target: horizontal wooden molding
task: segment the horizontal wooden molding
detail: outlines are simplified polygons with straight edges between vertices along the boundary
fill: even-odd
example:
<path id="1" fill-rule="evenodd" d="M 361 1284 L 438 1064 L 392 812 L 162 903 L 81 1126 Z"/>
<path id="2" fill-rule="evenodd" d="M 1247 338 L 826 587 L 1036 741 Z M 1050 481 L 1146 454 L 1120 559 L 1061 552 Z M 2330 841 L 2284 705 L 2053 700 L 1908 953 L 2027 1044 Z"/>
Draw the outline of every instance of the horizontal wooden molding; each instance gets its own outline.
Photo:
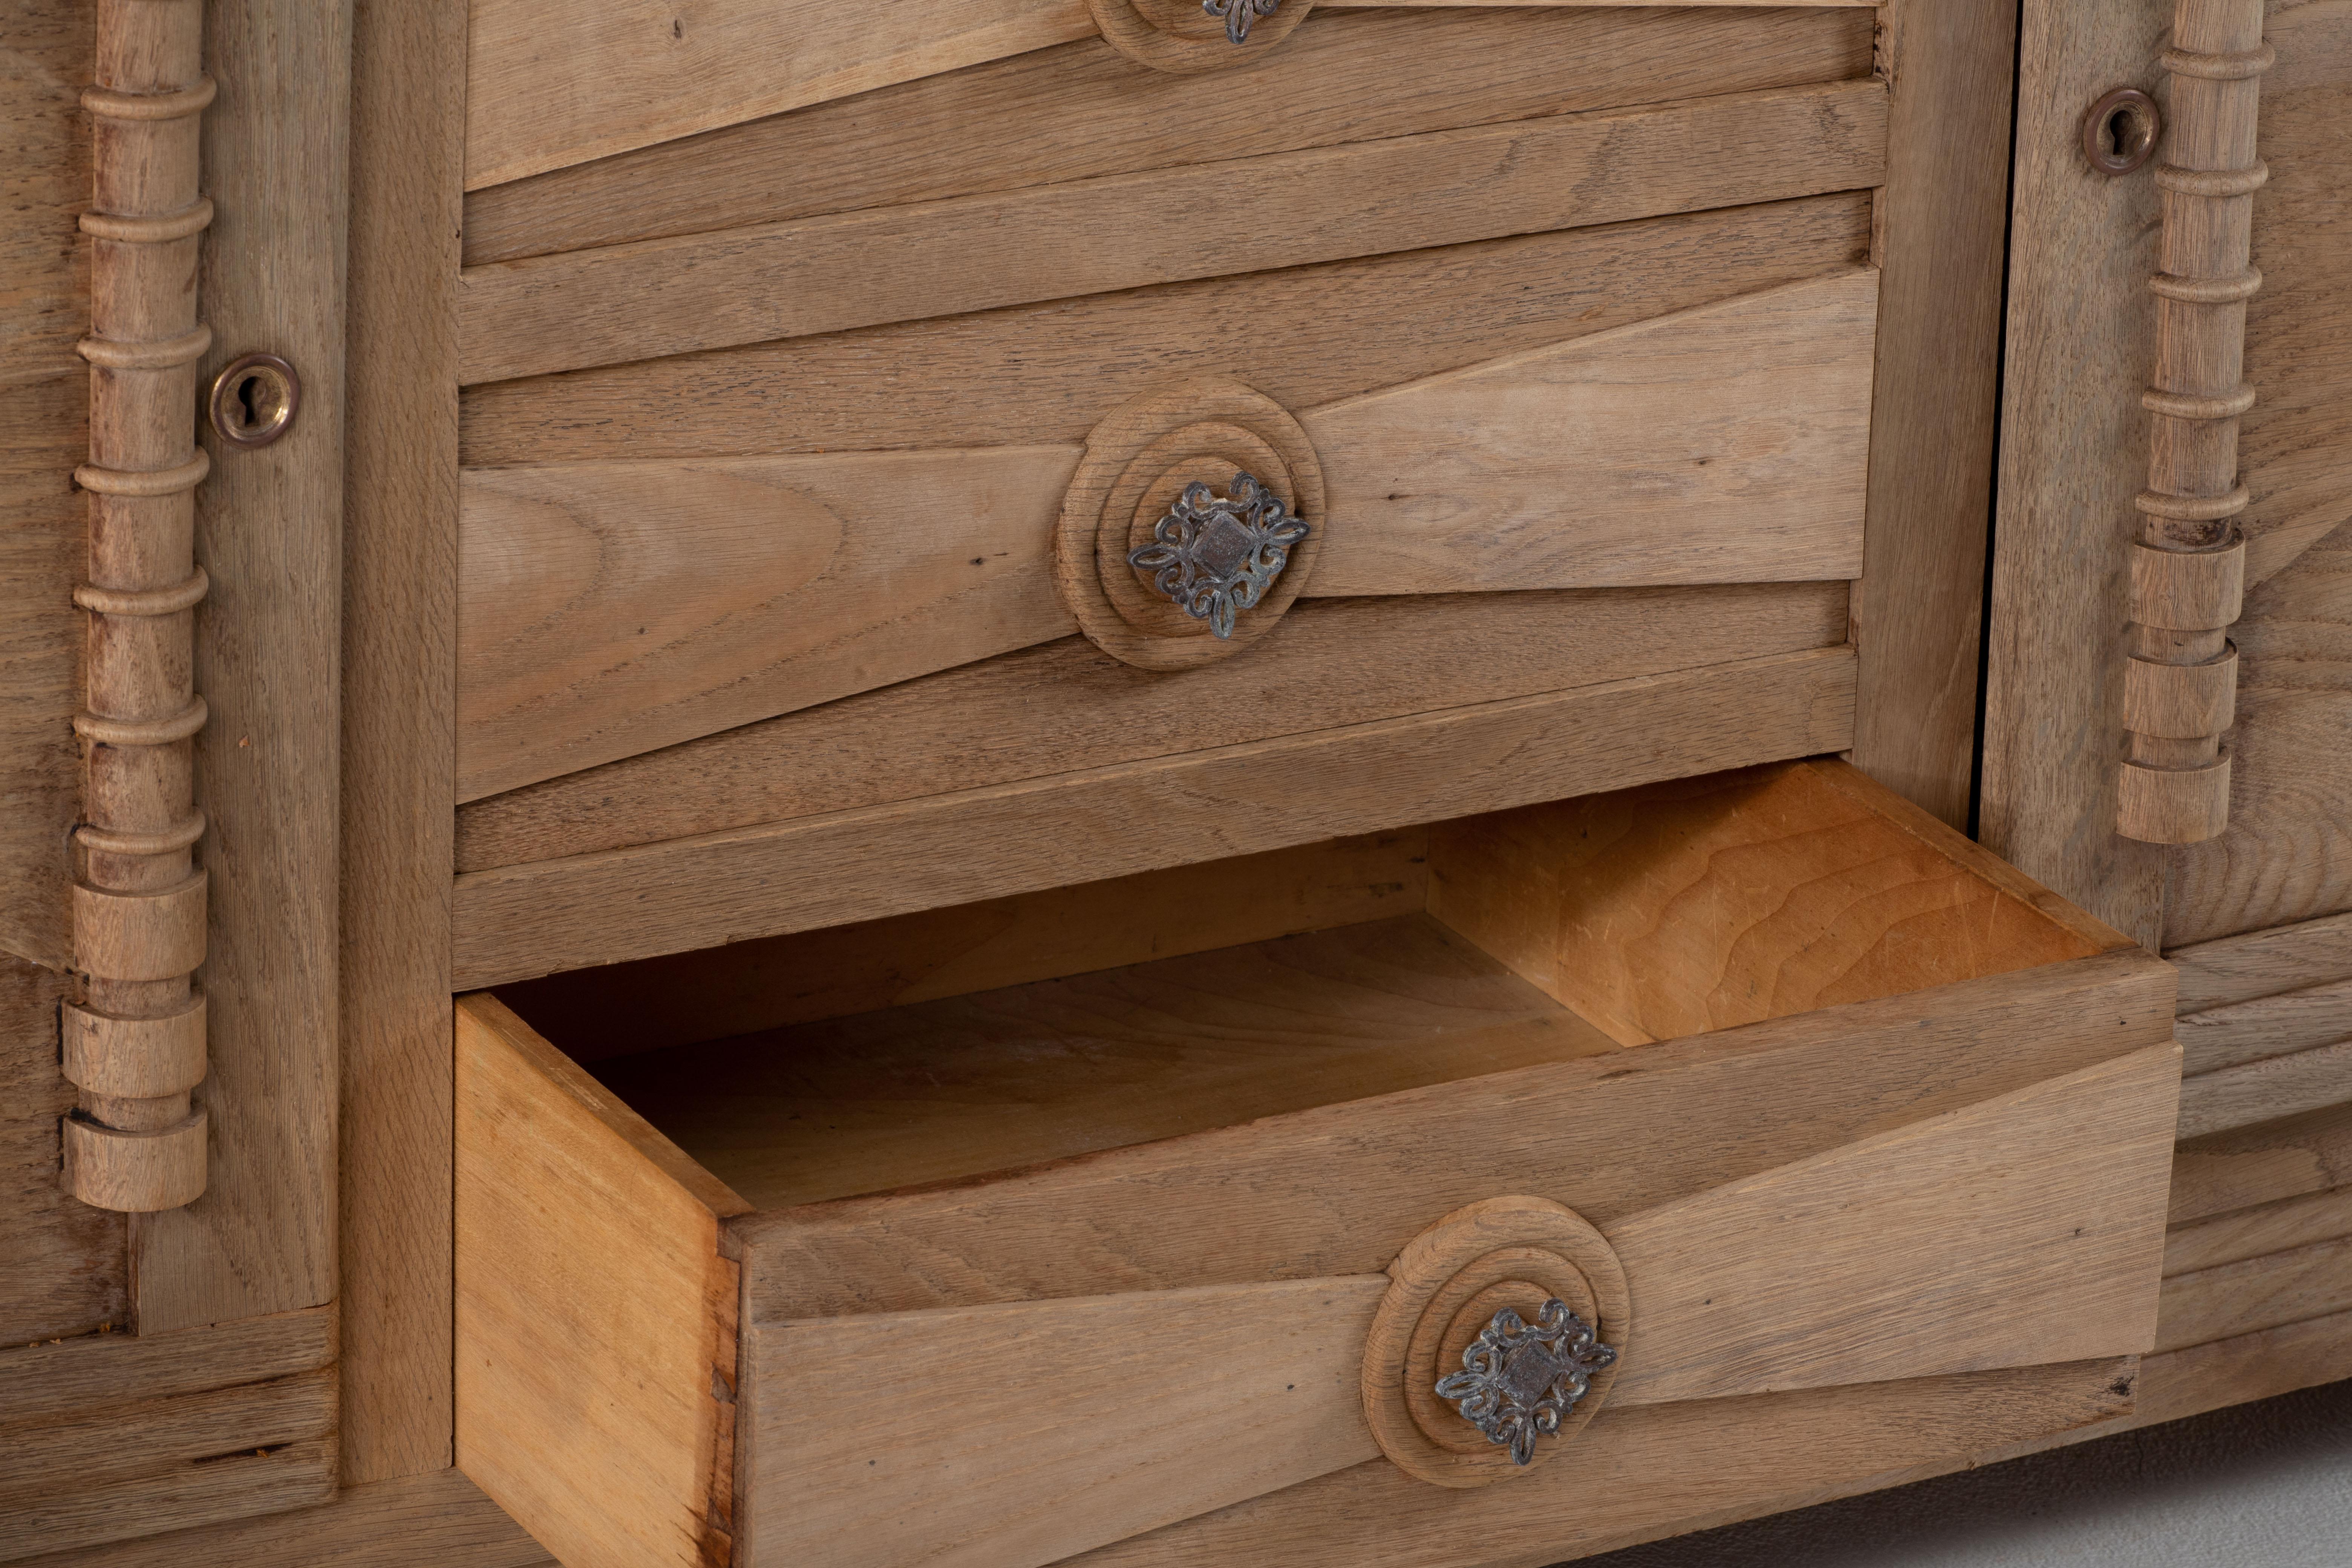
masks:
<path id="1" fill-rule="evenodd" d="M 1852 742 L 1853 654 L 1842 647 L 1720 665 L 1069 773 L 686 839 L 462 875 L 454 886 L 454 986 L 466 990 L 571 969 L 835 924 L 1702 773 L 1840 750 Z"/>
<path id="2" fill-rule="evenodd" d="M 1883 177 L 1887 100 L 1884 83 L 1869 79 L 1522 121 L 766 225 L 470 268 L 464 272 L 459 307 L 460 380 L 467 384 L 1069 296 L 1873 186 Z M 1368 184 L 1400 194 L 1374 205 L 1358 199 Z"/>

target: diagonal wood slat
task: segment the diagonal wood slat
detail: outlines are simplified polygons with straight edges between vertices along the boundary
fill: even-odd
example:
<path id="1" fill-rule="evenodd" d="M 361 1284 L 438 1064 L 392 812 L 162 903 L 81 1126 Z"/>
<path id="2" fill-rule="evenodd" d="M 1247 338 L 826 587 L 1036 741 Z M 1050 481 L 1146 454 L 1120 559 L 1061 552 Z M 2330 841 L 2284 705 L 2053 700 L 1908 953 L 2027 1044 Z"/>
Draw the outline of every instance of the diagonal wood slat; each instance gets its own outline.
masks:
<path id="1" fill-rule="evenodd" d="M 459 303 L 460 382 L 468 384 L 688 352 L 1168 282 L 1873 186 L 1884 174 L 1886 91 L 1875 79 L 1707 98 L 1633 110 L 1570 114 L 778 223 L 477 267 L 464 272 Z"/>
<path id="2" fill-rule="evenodd" d="M 1076 628 L 1052 589 L 1053 528 L 1079 450 L 1062 447 L 555 465 L 466 472 L 461 506 L 459 800 L 470 800 L 1069 635 Z M 1327 545 L 1307 594 L 1331 596 L 1851 578 L 1859 572 L 1877 274 L 1861 268 L 1700 307 L 1313 410 L 1305 417 L 1331 489 Z"/>

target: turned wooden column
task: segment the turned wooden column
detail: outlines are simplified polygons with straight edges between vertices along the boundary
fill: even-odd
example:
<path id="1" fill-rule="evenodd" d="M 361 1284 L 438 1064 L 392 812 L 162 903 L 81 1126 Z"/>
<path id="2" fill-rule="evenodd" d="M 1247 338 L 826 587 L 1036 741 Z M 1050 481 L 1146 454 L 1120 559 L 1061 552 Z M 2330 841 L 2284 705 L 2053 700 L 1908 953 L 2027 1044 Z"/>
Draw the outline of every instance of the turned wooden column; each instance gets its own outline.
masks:
<path id="1" fill-rule="evenodd" d="M 206 1115 L 190 1098 L 205 1073 L 205 1001 L 192 982 L 205 950 L 205 881 L 191 853 L 205 825 L 192 798 L 192 740 L 206 715 L 192 683 L 193 617 L 207 582 L 194 560 L 194 490 L 209 466 L 195 439 L 195 371 L 211 334 L 197 320 L 198 244 L 213 211 L 197 189 L 200 118 L 215 89 L 200 70 L 202 0 L 99 0 L 96 83 L 82 95 L 93 132 L 94 201 L 79 223 L 91 242 L 91 332 L 79 349 L 90 366 L 89 461 L 75 473 L 89 501 L 87 580 L 74 595 L 88 618 L 85 705 L 74 722 L 85 747 L 83 821 L 74 833 L 73 943 L 84 994 L 63 1010 L 63 1070 L 79 1090 L 79 1108 L 64 1124 L 66 1184 L 80 1200 L 106 1209 L 140 1212 L 181 1206 L 203 1193 L 206 1173 Z"/>
<path id="2" fill-rule="evenodd" d="M 2118 829 L 2126 837 L 2159 843 L 2191 843 L 2218 836 L 2227 826 L 2231 758 L 2221 741 L 2233 718 L 2237 656 L 2226 632 L 2241 613 L 2245 551 L 2237 519 L 2249 500 L 2238 475 L 2238 421 L 2256 397 L 2242 374 L 2246 304 L 2263 281 L 2250 257 L 2252 195 L 2268 176 L 2255 152 L 2260 77 L 2273 58 L 2263 40 L 2263 0 L 2179 0 L 2173 43 L 2160 62 L 2173 78 L 2167 159 L 2155 174 L 2163 205 L 2158 270 L 2149 284 L 2157 298 L 2157 368 L 2144 404 L 2153 416 L 2148 485 L 2137 502 L 2143 519 L 2133 567 L 2133 647 L 2124 693 L 2130 749 L 2119 783 Z"/>

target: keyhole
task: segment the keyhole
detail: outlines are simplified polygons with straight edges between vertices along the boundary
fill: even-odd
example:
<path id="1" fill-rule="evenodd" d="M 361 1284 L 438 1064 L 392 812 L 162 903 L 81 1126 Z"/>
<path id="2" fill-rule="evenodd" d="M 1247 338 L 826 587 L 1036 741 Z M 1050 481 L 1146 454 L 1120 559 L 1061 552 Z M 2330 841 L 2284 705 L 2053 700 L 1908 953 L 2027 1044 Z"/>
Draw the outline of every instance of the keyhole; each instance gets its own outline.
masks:
<path id="1" fill-rule="evenodd" d="M 2086 115 L 2083 132 L 2083 144 L 2087 159 L 2097 171 L 2112 176 L 2130 173 L 2144 165 L 2154 152 L 2160 132 L 2160 117 L 2154 100 L 2137 89 L 2120 89 L 2104 95 Z"/>
<path id="2" fill-rule="evenodd" d="M 244 355 L 226 368 L 214 382 L 210 401 L 211 421 L 217 434 L 233 447 L 250 447 L 265 446 L 278 438 L 290 427 L 299 405 L 300 385 L 290 364 L 276 356 L 257 353 Z"/>

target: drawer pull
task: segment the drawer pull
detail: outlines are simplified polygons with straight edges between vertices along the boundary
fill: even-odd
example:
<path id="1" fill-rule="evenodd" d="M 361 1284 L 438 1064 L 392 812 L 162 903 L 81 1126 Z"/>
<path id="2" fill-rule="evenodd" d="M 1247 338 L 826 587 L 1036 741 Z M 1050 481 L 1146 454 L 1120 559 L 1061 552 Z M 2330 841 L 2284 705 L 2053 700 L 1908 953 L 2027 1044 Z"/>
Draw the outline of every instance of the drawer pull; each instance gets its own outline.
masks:
<path id="1" fill-rule="evenodd" d="M 1288 563 L 1290 549 L 1309 536 L 1310 527 L 1254 476 L 1239 471 L 1221 497 L 1204 481 L 1192 481 L 1154 527 L 1151 541 L 1128 552 L 1128 563 L 1148 577 L 1153 590 L 1195 620 L 1205 620 L 1218 639 L 1232 637 L 1238 614 L 1257 605 Z"/>
<path id="2" fill-rule="evenodd" d="M 1532 1462 L 1537 1436 L 1557 1434 L 1563 1418 L 1586 1394 L 1591 1377 L 1617 1360 L 1617 1350 L 1599 1342 L 1591 1326 L 1556 1296 L 1544 1301 L 1535 1325 L 1527 1324 L 1514 1308 L 1500 1309 L 1462 1353 L 1463 1368 L 1435 1384 L 1437 1396 L 1454 1403 L 1462 1415 L 1493 1444 L 1508 1446 L 1513 1465 L 1524 1468 Z"/>
<path id="3" fill-rule="evenodd" d="M 1202 0 L 1202 8 L 1204 14 L 1223 18 L 1228 41 L 1237 46 L 1245 43 L 1252 25 L 1256 18 L 1274 15 L 1281 0 Z"/>

